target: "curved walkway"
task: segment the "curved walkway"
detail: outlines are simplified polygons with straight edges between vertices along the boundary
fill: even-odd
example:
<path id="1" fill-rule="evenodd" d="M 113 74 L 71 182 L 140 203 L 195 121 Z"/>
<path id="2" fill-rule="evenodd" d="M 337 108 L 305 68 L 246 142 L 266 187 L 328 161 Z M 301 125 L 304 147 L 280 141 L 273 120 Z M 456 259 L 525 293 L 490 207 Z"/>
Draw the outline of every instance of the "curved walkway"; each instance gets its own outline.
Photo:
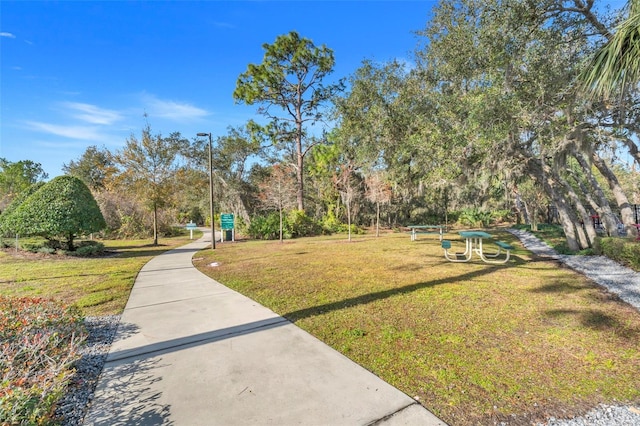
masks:
<path id="1" fill-rule="evenodd" d="M 300 425 L 446 425 L 442 421 L 408 396 L 268 309 L 211 279 L 194 268 L 191 261 L 193 254 L 210 244 L 210 232 L 201 240 L 157 256 L 144 266 L 136 279 L 84 422 L 88 425 Z"/>

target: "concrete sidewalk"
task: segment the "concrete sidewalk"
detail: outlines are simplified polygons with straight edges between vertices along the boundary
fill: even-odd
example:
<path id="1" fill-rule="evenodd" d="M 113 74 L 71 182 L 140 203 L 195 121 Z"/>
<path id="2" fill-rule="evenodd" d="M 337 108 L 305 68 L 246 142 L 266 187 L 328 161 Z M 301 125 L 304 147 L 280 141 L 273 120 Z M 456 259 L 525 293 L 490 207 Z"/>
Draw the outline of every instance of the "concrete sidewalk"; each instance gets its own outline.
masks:
<path id="1" fill-rule="evenodd" d="M 285 425 L 446 425 L 408 396 L 268 309 L 209 278 L 193 267 L 191 260 L 194 253 L 210 245 L 210 232 L 205 238 L 158 256 L 146 264 L 137 277 L 85 420 L 86 425 Z"/>

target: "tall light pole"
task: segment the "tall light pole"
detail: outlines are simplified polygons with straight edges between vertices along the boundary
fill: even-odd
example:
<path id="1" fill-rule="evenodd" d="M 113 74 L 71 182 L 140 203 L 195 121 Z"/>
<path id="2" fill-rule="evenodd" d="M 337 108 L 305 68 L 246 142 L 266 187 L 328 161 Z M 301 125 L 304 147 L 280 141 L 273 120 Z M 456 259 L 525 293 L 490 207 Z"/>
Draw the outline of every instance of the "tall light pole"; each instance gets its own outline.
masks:
<path id="1" fill-rule="evenodd" d="M 215 230 L 214 203 L 213 186 L 212 163 L 212 137 L 211 133 L 197 133 L 197 136 L 200 137 L 208 136 L 209 140 L 209 176 L 210 198 L 210 209 L 211 221 L 212 243 L 212 249 L 216 249 L 215 236 Z"/>

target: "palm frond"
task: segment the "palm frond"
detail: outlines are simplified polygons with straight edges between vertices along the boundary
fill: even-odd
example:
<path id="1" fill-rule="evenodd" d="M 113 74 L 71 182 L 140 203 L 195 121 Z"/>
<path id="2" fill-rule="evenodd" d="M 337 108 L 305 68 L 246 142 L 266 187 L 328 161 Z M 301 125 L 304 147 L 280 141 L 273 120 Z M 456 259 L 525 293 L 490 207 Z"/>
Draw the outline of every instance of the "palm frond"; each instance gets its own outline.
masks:
<path id="1" fill-rule="evenodd" d="M 640 80 L 640 0 L 631 0 L 629 4 L 629 17 L 618 26 L 617 30 L 607 44 L 597 51 L 587 67 L 580 76 L 582 88 L 593 97 L 609 98 L 614 92 L 638 84 Z"/>

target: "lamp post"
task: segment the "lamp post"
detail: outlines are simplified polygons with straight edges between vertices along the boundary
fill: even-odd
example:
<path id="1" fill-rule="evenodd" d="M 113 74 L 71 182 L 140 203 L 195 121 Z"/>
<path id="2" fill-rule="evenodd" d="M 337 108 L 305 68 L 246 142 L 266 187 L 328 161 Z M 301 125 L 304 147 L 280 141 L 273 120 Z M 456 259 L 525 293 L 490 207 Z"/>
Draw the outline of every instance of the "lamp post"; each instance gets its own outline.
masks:
<path id="1" fill-rule="evenodd" d="M 197 136 L 200 137 L 208 136 L 209 140 L 209 175 L 210 197 L 210 209 L 211 221 L 212 243 L 212 249 L 216 249 L 215 236 L 215 229 L 214 206 L 213 197 L 214 199 L 213 190 L 212 162 L 212 137 L 211 133 L 197 133 Z"/>

